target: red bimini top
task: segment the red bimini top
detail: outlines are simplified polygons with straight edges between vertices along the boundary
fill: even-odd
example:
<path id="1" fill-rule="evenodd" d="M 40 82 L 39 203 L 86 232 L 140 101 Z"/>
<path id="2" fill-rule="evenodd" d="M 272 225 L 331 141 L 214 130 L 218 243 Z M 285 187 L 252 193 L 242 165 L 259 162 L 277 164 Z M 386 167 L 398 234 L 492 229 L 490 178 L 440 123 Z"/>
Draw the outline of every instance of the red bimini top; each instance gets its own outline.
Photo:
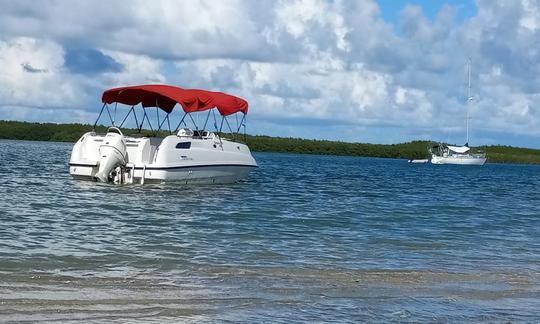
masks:
<path id="1" fill-rule="evenodd" d="M 144 107 L 158 107 L 168 113 L 172 112 L 175 105 L 180 104 L 186 113 L 209 110 L 207 109 L 217 108 L 221 115 L 225 116 L 240 112 L 247 114 L 248 108 L 248 103 L 244 99 L 220 92 L 216 92 L 196 89 L 185 89 L 178 87 L 167 85 L 142 85 L 138 86 L 133 86 L 114 88 L 105 91 L 102 96 L 102 102 L 109 104 L 117 102 L 128 105 L 136 105 L 140 103 Z"/>

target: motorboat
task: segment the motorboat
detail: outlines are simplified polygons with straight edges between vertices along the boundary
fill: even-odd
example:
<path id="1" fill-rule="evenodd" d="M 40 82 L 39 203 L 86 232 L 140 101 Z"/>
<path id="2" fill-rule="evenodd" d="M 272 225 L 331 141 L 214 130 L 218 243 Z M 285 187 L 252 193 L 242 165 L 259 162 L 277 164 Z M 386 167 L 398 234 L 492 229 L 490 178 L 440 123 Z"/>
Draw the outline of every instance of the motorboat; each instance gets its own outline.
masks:
<path id="1" fill-rule="evenodd" d="M 427 148 L 431 156 L 431 164 L 445 164 L 468 165 L 475 165 L 482 166 L 486 161 L 486 156 L 485 152 L 479 151 L 475 153 L 471 153 L 471 149 L 469 146 L 469 122 L 470 118 L 469 113 L 469 105 L 473 98 L 471 95 L 471 63 L 469 58 L 468 67 L 467 110 L 466 121 L 466 144 L 462 146 L 456 146 L 440 143 Z"/>
<path id="2" fill-rule="evenodd" d="M 103 105 L 92 130 L 82 135 L 73 147 L 69 164 L 70 175 L 76 179 L 121 184 L 157 182 L 158 183 L 175 181 L 187 184 L 194 183 L 232 183 L 243 179 L 258 166 L 247 145 L 238 140 L 242 126 L 245 134 L 245 125 L 248 103 L 244 99 L 224 93 L 197 89 L 186 89 L 174 86 L 157 84 L 121 87 L 103 91 L 102 98 Z M 101 116 L 109 115 L 110 125 L 104 133 L 95 132 Z M 115 123 L 118 104 L 130 107 L 120 124 Z M 172 111 L 180 110 L 178 126 L 171 130 Z M 212 131 L 205 129 L 212 115 L 216 131 Z M 122 128 L 131 115 L 134 128 Z M 192 118 L 196 114 L 203 114 L 204 125 L 202 127 L 199 118 Z M 226 118 L 236 114 L 236 126 Z M 233 137 L 233 140 L 222 137 L 224 133 Z M 228 130 L 223 130 L 224 125 L 228 125 Z M 156 109 L 155 116 L 150 109 Z M 168 129 L 161 128 L 167 123 Z"/>

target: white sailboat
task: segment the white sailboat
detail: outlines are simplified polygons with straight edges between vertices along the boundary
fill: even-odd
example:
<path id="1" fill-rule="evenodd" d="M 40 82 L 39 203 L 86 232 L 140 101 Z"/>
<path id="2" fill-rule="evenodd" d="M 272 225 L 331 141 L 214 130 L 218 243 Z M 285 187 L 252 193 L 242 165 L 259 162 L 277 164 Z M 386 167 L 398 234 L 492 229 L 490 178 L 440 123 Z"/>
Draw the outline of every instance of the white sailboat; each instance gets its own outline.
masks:
<path id="1" fill-rule="evenodd" d="M 472 100 L 471 91 L 471 61 L 469 58 L 468 67 L 468 80 L 467 103 L 466 128 L 466 144 L 462 146 L 453 146 L 444 144 L 440 144 L 430 147 L 429 151 L 431 155 L 431 164 L 446 164 L 469 165 L 483 165 L 486 161 L 486 153 L 471 153 L 469 145 L 469 122 L 470 118 L 469 113 L 469 104 Z"/>

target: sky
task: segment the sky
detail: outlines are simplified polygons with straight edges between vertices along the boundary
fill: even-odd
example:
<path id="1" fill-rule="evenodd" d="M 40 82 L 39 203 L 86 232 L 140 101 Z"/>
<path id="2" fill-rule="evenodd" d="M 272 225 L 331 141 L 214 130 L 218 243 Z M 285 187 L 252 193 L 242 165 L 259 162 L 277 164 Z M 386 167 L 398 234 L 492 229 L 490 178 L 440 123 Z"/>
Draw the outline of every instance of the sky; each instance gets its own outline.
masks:
<path id="1" fill-rule="evenodd" d="M 246 131 L 251 134 L 376 143 L 397 143 L 414 140 L 435 140 L 464 145 L 467 110 L 470 116 L 470 142 L 471 146 L 497 144 L 540 148 L 540 0 L 383 0 L 213 1 L 138 0 L 84 1 L 21 1 L 0 0 L 0 120 L 94 123 L 101 107 L 101 93 L 108 88 L 127 85 L 158 83 L 226 92 L 246 99 L 250 103 Z M 467 62 L 471 59 L 471 101 L 467 103 Z"/>

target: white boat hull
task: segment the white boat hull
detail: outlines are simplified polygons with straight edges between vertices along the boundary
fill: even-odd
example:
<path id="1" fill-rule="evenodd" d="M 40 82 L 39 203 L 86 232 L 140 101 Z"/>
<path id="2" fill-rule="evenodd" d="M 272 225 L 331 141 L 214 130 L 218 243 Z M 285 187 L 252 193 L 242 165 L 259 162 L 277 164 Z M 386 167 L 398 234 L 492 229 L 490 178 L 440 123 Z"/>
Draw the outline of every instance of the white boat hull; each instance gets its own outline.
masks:
<path id="1" fill-rule="evenodd" d="M 153 183 L 178 182 L 188 184 L 212 184 L 233 183 L 246 178 L 248 175 L 256 166 L 238 165 L 218 165 L 165 167 L 161 168 L 153 166 L 143 166 L 139 165 L 134 168 L 132 172 L 128 166 L 129 175 L 126 177 L 125 182 L 138 184 Z M 70 173 L 74 179 L 92 181 L 96 181 L 96 167 L 91 165 L 70 164 Z"/>
<path id="2" fill-rule="evenodd" d="M 408 160 L 408 163 L 417 164 L 424 164 L 429 162 L 429 160 L 427 159 L 415 159 L 411 160 Z"/>
<path id="3" fill-rule="evenodd" d="M 205 184 L 220 183 L 232 183 L 244 179 L 257 165 L 249 149 L 246 145 L 219 138 L 210 132 L 211 136 L 197 138 L 173 135 L 162 138 L 141 138 L 125 137 L 127 149 L 126 162 L 121 168 L 121 172 L 116 171 L 104 178 L 110 182 L 123 183 L 153 183 L 172 182 Z M 105 137 L 94 133 L 86 133 L 74 146 L 70 162 L 70 173 L 74 179 L 95 181 L 99 180 L 103 181 L 103 175 L 99 174 L 100 166 L 100 155 L 99 148 Z"/>
<path id="4" fill-rule="evenodd" d="M 442 164 L 465 165 L 476 165 L 480 166 L 484 165 L 486 161 L 485 157 L 462 156 L 441 157 L 437 156 L 433 156 L 431 160 L 432 165 L 433 164 Z"/>

